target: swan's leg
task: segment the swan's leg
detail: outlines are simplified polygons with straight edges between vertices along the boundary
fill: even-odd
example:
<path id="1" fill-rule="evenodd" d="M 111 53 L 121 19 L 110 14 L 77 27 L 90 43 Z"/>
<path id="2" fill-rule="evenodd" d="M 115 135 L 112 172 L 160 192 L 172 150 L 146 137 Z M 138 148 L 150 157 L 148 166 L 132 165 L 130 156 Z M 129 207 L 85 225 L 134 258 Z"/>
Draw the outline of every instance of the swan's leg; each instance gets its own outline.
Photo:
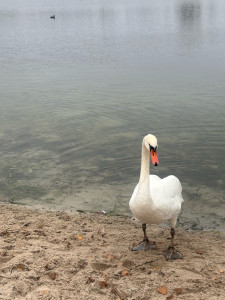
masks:
<path id="1" fill-rule="evenodd" d="M 132 248 L 132 251 L 146 250 L 144 251 L 154 248 L 156 248 L 155 243 L 156 242 L 150 242 L 146 234 L 146 224 L 142 224 L 143 234 L 144 232 L 144 238 L 142 242 L 136 246 Z"/>
<path id="2" fill-rule="evenodd" d="M 144 237 L 143 241 L 148 241 L 148 238 L 146 234 L 146 224 L 142 224 L 143 234 L 144 232 Z"/>
<path id="3" fill-rule="evenodd" d="M 175 229 L 173 228 L 172 227 L 170 232 L 171 236 L 171 243 L 170 247 L 173 248 L 174 248 L 174 241 Z"/>
<path id="4" fill-rule="evenodd" d="M 183 258 L 181 253 L 177 252 L 174 247 L 174 241 L 175 229 L 173 228 L 172 227 L 170 232 L 171 236 L 171 243 L 167 250 L 164 253 L 163 251 L 163 256 L 164 256 L 166 260 L 170 260 L 181 259 Z"/>

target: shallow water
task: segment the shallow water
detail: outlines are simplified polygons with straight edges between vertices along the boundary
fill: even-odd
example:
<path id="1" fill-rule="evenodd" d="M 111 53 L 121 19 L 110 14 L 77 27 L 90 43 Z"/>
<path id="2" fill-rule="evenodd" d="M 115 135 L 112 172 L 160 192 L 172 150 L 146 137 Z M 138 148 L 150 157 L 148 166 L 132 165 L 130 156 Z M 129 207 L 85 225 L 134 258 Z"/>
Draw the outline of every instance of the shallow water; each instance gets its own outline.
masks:
<path id="1" fill-rule="evenodd" d="M 192 222 L 197 227 L 212 228 L 225 231 L 224 223 L 225 209 L 224 203 L 225 163 L 224 155 L 225 141 L 224 135 L 225 131 L 225 5 L 223 1 L 149 1 L 87 1 L 31 1 L 26 0 L 5 2 L 0 0 L 0 41 L 0 80 L 1 84 L 0 99 L 1 108 L 0 115 L 1 124 L 0 139 L 0 200 L 61 209 L 100 210 L 129 214 L 128 202 L 134 187 L 138 181 L 140 166 L 141 140 L 149 131 L 158 137 L 160 167 L 151 169 L 152 173 L 163 177 L 173 173 L 182 181 L 184 202 L 182 217 L 184 222 Z M 57 15 L 55 20 L 49 19 L 52 14 Z"/>

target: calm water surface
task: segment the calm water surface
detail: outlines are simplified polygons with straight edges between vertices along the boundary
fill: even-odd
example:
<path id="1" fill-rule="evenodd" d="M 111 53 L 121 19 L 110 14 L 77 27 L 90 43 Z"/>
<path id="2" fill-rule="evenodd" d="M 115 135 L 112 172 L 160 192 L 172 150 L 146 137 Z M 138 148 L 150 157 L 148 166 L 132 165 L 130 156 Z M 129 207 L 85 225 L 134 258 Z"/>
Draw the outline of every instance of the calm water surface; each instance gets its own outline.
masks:
<path id="1" fill-rule="evenodd" d="M 130 214 L 128 204 L 131 193 L 139 178 L 141 145 L 142 137 L 150 132 L 158 137 L 160 167 L 151 169 L 152 173 L 163 177 L 173 173 L 182 181 L 184 202 L 182 216 L 183 222 L 192 223 L 194 227 L 214 228 L 225 231 L 225 207 L 224 202 L 225 180 L 225 117 L 225 2 L 221 0 L 199 0 L 121 1 L 92 0 L 74 1 L 70 0 L 58 1 L 11 0 L 7 1 L 0 0 L 0 106 L 0 200 L 4 201 L 60 209 L 101 210 Z M 55 13 L 56 19 L 49 19 Z"/>

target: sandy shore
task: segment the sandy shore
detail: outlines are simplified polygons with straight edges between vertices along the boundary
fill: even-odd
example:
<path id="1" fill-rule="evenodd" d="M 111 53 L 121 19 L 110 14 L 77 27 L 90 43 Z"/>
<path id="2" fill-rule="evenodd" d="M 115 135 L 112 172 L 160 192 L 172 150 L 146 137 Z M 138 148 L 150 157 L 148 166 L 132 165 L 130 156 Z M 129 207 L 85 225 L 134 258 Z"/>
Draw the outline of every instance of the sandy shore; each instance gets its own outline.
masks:
<path id="1" fill-rule="evenodd" d="M 183 259 L 170 262 L 165 261 L 162 252 L 169 246 L 169 229 L 157 226 L 148 227 L 148 235 L 156 242 L 157 248 L 146 252 L 130 252 L 132 245 L 142 239 L 142 232 L 139 223 L 128 218 L 106 216 L 99 214 L 60 213 L 40 210 L 33 210 L 21 206 L 5 204 L 0 204 L 0 299 L 8 300 L 17 299 L 110 299 L 114 300 L 123 299 L 143 300 L 162 299 L 225 299 L 225 235 L 221 233 L 203 231 L 191 233 L 177 228 L 176 240 L 177 248 L 183 255 Z"/>

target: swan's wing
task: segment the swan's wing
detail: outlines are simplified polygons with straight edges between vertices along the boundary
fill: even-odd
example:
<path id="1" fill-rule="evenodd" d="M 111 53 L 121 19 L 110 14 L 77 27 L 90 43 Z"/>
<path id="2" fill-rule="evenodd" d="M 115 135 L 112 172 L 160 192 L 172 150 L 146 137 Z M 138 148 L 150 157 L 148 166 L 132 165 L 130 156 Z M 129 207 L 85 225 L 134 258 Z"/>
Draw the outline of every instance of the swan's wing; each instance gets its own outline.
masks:
<path id="1" fill-rule="evenodd" d="M 171 195 L 170 196 L 175 198 L 180 201 L 181 204 L 184 201 L 182 197 L 182 186 L 179 180 L 176 176 L 171 175 L 163 179 L 163 184 L 166 186 L 167 190 L 167 195 Z"/>
<path id="2" fill-rule="evenodd" d="M 149 175 L 149 181 L 150 179 L 149 183 L 150 181 L 150 186 L 153 185 L 154 185 L 161 181 L 162 180 L 159 176 L 155 175 Z"/>
<path id="3" fill-rule="evenodd" d="M 171 175 L 161 179 L 157 176 L 151 177 L 150 191 L 153 199 L 162 200 L 164 199 L 168 201 L 174 198 L 179 199 L 180 202 L 183 202 L 182 193 L 182 187 L 180 182 L 178 178 L 172 175 Z M 156 177 L 158 177 L 158 178 L 154 178 Z"/>
<path id="4" fill-rule="evenodd" d="M 171 219 L 171 218 L 179 213 L 181 208 L 181 203 L 183 202 L 182 193 L 182 187 L 180 182 L 178 178 L 172 175 L 169 176 L 160 180 L 155 180 L 154 184 L 150 185 L 150 189 L 155 208 L 156 210 L 160 211 L 161 215 L 167 216 L 166 219 Z"/>

